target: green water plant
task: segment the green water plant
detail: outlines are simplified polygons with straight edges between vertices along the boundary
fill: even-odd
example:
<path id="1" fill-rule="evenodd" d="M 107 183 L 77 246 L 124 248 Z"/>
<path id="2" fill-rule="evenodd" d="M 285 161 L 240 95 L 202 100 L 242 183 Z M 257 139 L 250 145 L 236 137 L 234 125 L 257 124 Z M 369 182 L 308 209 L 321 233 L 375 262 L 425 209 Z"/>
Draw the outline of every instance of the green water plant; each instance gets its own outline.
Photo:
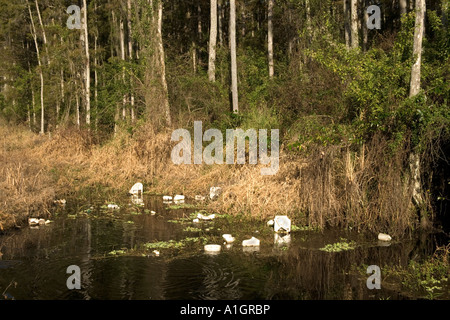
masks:
<path id="1" fill-rule="evenodd" d="M 356 243 L 357 242 L 351 241 L 346 240 L 348 239 L 341 238 L 341 242 L 337 242 L 332 244 L 328 244 L 324 247 L 319 249 L 319 250 L 327 252 L 339 252 L 344 251 L 351 250 L 355 249 Z"/>

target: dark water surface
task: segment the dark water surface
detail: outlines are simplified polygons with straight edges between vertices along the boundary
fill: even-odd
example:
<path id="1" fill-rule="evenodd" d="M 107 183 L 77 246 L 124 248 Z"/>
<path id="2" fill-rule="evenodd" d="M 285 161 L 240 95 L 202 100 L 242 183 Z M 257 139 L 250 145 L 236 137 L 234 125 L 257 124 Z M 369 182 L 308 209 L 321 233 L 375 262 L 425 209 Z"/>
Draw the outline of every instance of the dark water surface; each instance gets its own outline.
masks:
<path id="1" fill-rule="evenodd" d="M 120 211 L 100 210 L 104 202 L 81 203 L 69 200 L 66 208 L 57 209 L 58 214 L 51 224 L 34 229 L 27 227 L 0 236 L 0 298 L 19 299 L 242 299 L 405 299 L 418 298 L 400 291 L 401 285 L 382 277 L 381 290 L 369 290 L 366 285 L 367 276 L 363 272 L 368 265 L 377 265 L 382 268 L 387 265 L 407 266 L 411 259 L 419 259 L 432 255 L 437 244 L 448 239 L 439 239 L 434 235 L 423 234 L 399 241 L 394 241 L 388 246 L 379 243 L 377 239 L 365 237 L 355 232 L 345 232 L 338 230 L 290 232 L 290 243 L 281 243 L 271 228 L 258 221 L 242 223 L 227 217 L 219 217 L 212 221 L 193 224 L 188 216 L 194 209 L 167 210 L 160 197 L 145 196 L 145 207 L 137 209 L 122 201 Z M 222 245 L 222 251 L 218 255 L 205 254 L 201 241 L 181 250 L 159 249 L 161 256 L 155 256 L 151 250 L 142 250 L 142 244 L 150 242 L 202 238 L 208 243 L 222 244 L 221 233 L 232 233 L 237 239 L 230 249 Z M 69 290 L 65 284 L 69 276 L 66 272 L 69 265 L 78 265 L 81 271 L 81 290 Z M 328 244 L 339 242 L 343 239 L 356 242 L 356 249 L 339 252 L 326 252 L 318 250 Z M 247 250 L 240 243 L 254 235 L 262 241 L 259 249 Z M 179 217 L 186 217 L 185 223 L 174 223 Z M 123 254 L 111 255 L 112 250 L 123 250 Z M 202 230 L 185 230 L 189 226 Z M 158 214 L 152 215 L 149 210 L 154 210 Z"/>

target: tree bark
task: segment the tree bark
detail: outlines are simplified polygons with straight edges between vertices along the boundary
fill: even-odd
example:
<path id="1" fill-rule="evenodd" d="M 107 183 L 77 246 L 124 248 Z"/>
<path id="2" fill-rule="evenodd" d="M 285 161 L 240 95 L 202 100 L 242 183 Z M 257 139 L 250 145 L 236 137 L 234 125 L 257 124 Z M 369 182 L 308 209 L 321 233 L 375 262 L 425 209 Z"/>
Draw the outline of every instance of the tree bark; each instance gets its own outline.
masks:
<path id="1" fill-rule="evenodd" d="M 400 14 L 401 17 L 405 14 L 407 13 L 407 0 L 399 0 L 399 4 Z"/>
<path id="2" fill-rule="evenodd" d="M 161 73 L 161 79 L 163 90 L 163 103 L 166 121 L 166 124 L 170 127 L 172 123 L 170 111 L 170 106 L 168 96 L 168 88 L 166 79 L 165 62 L 165 58 L 163 42 L 162 33 L 163 6 L 162 0 L 159 0 L 158 7 L 158 26 L 157 30 L 158 38 L 158 43 L 160 63 Z"/>
<path id="3" fill-rule="evenodd" d="M 133 60 L 133 51 L 132 32 L 132 25 L 131 21 L 132 17 L 132 13 L 131 0 L 127 0 L 127 17 L 128 39 L 128 56 L 129 60 Z M 130 80 L 130 109 L 132 124 L 135 120 L 134 105 L 135 100 L 133 92 L 132 80 L 130 76 L 129 82 Z"/>
<path id="4" fill-rule="evenodd" d="M 209 50 L 208 73 L 208 77 L 210 82 L 215 82 L 215 68 L 216 53 L 217 31 L 217 0 L 211 0 L 210 19 L 210 29 Z"/>
<path id="5" fill-rule="evenodd" d="M 274 64 L 273 43 L 273 14 L 274 0 L 268 0 L 268 58 L 269 74 L 269 78 L 272 79 L 274 75 Z"/>
<path id="6" fill-rule="evenodd" d="M 50 65 L 51 61 L 48 51 L 47 39 L 46 34 L 42 20 L 39 7 L 38 2 L 39 1 L 35 0 L 35 4 L 38 16 L 38 20 L 42 31 L 43 38 L 44 48 L 46 52 L 47 60 L 48 65 Z"/>
<path id="7" fill-rule="evenodd" d="M 238 102 L 238 93 L 237 72 L 237 68 L 236 45 L 236 7 L 235 0 L 230 0 L 230 15 L 229 30 L 230 42 L 231 64 L 231 80 L 232 102 L 232 109 L 234 113 L 238 113 L 239 109 Z"/>
<path id="8" fill-rule="evenodd" d="M 425 0 L 416 0 L 414 41 L 413 48 L 414 63 L 411 70 L 410 97 L 413 97 L 420 92 L 421 80 L 420 82 L 421 74 L 421 67 L 422 45 L 424 31 L 425 15 L 426 7 Z M 421 182 L 421 172 L 420 168 L 421 156 L 414 150 L 410 155 L 410 169 L 412 180 L 412 185 L 413 189 L 412 198 L 415 205 L 420 209 L 422 209 L 424 203 L 423 194 L 423 190 Z M 421 218 L 421 223 L 425 228 L 429 222 L 428 218 L 425 213 Z"/>
<path id="9" fill-rule="evenodd" d="M 358 0 L 351 0 L 351 47 L 356 49 L 359 45 L 358 24 Z"/>
<path id="10" fill-rule="evenodd" d="M 28 12 L 29 12 L 31 23 L 31 30 L 32 36 L 34 40 L 37 56 L 39 73 L 40 77 L 40 92 L 41 114 L 41 118 L 40 133 L 42 136 L 45 132 L 45 119 L 44 114 L 45 116 L 44 99 L 44 81 L 41 58 L 38 44 L 37 39 L 36 29 L 35 26 L 34 21 L 28 1 L 27 2 Z"/>
<path id="11" fill-rule="evenodd" d="M 414 38 L 413 51 L 414 63 L 412 67 L 411 73 L 410 88 L 410 97 L 414 96 L 418 94 L 420 90 L 421 67 L 422 49 L 422 45 L 424 30 L 424 20 L 426 7 L 425 4 L 425 0 L 416 0 L 416 10 L 415 25 Z"/>
<path id="12" fill-rule="evenodd" d="M 348 49 L 350 48 L 351 36 L 351 32 L 349 20 L 350 20 L 350 16 L 349 12 L 350 7 L 349 2 L 351 0 L 343 0 L 343 5 L 344 25 L 344 33 L 346 48 Z"/>
<path id="13" fill-rule="evenodd" d="M 85 59 L 86 66 L 85 69 L 85 92 L 86 114 L 86 124 L 89 128 L 91 121 L 91 114 L 90 91 L 90 62 L 89 49 L 88 26 L 88 17 L 87 13 L 88 9 L 87 5 L 86 0 L 83 0 L 83 8 L 84 6 L 83 14 L 84 20 L 83 25 L 84 37 Z"/>

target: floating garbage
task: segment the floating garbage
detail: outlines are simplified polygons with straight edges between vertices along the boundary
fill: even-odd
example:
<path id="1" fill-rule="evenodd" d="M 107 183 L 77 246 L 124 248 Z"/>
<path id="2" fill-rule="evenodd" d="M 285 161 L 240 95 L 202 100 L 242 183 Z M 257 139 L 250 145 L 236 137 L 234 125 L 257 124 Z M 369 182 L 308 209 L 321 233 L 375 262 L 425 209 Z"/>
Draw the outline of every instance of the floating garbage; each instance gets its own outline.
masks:
<path id="1" fill-rule="evenodd" d="M 151 215 L 156 215 L 156 212 L 152 210 L 151 212 L 150 210 Z"/>
<path id="2" fill-rule="evenodd" d="M 378 236 L 378 240 L 383 241 L 391 241 L 392 239 L 390 235 L 382 233 L 379 233 Z"/>
<path id="3" fill-rule="evenodd" d="M 34 226 L 39 225 L 39 219 L 35 218 L 30 218 L 29 217 L 28 222 L 30 226 Z"/>
<path id="4" fill-rule="evenodd" d="M 198 223 L 201 221 L 197 218 L 195 218 L 194 220 L 193 218 L 193 223 Z"/>
<path id="5" fill-rule="evenodd" d="M 155 256 L 159 256 L 160 254 L 161 253 L 157 250 L 155 250 L 152 252 Z"/>
<path id="6" fill-rule="evenodd" d="M 142 196 L 143 194 L 143 184 L 141 183 L 135 183 L 137 184 L 133 185 L 129 192 L 131 195 Z"/>
<path id="7" fill-rule="evenodd" d="M 279 245 L 277 246 L 282 246 L 287 245 L 291 242 L 291 238 L 290 234 L 282 235 L 275 233 L 274 236 L 274 244 Z"/>
<path id="8" fill-rule="evenodd" d="M 284 215 L 285 216 L 275 216 L 274 223 L 274 231 L 277 232 L 285 232 L 289 233 L 291 230 L 291 221 L 288 217 Z"/>
<path id="9" fill-rule="evenodd" d="M 56 200 L 55 199 L 54 204 L 62 205 L 65 205 L 66 203 L 66 199 L 58 199 L 60 200 Z"/>
<path id="10" fill-rule="evenodd" d="M 212 220 L 215 218 L 215 214 L 213 214 L 206 216 L 200 213 L 198 213 L 197 218 L 203 220 L 207 221 Z"/>
<path id="11" fill-rule="evenodd" d="M 226 242 L 226 243 L 230 244 L 234 242 L 235 240 L 235 238 L 230 234 L 223 234 L 222 236 Z"/>
<path id="12" fill-rule="evenodd" d="M 185 200 L 185 196 L 183 195 L 175 195 L 174 200 L 174 201 L 178 201 Z"/>
<path id="13" fill-rule="evenodd" d="M 247 247 L 259 246 L 260 244 L 260 240 L 254 237 L 250 238 L 252 239 L 243 240 L 242 245 L 242 246 Z"/>
<path id="14" fill-rule="evenodd" d="M 221 246 L 216 244 L 207 244 L 209 245 L 205 245 L 204 248 L 205 252 L 210 253 L 219 253 L 221 250 Z"/>
<path id="15" fill-rule="evenodd" d="M 144 206 L 144 201 L 141 197 L 133 196 L 132 195 L 132 200 L 131 198 L 132 203 L 136 205 L 137 206 Z"/>
<path id="16" fill-rule="evenodd" d="M 28 222 L 31 227 L 33 227 L 41 225 L 47 225 L 51 223 L 51 221 L 50 220 L 46 220 L 41 218 L 40 219 L 36 218 L 30 218 L 29 217 Z"/>
<path id="17" fill-rule="evenodd" d="M 107 208 L 113 210 L 117 210 L 121 208 L 117 205 L 115 204 L 108 204 Z"/>
<path id="18" fill-rule="evenodd" d="M 222 189 L 221 187 L 211 187 L 210 190 L 210 199 L 213 200 L 217 199 L 221 193 Z"/>
<path id="19" fill-rule="evenodd" d="M 270 220 L 267 222 L 267 226 L 271 226 L 271 228 L 274 224 L 274 220 Z"/>
<path id="20" fill-rule="evenodd" d="M 195 195 L 195 198 L 193 198 L 197 201 L 203 201 L 207 198 L 205 196 L 199 195 Z"/>
<path id="21" fill-rule="evenodd" d="M 172 196 L 163 196 L 163 201 L 172 201 L 173 197 L 172 199 Z"/>

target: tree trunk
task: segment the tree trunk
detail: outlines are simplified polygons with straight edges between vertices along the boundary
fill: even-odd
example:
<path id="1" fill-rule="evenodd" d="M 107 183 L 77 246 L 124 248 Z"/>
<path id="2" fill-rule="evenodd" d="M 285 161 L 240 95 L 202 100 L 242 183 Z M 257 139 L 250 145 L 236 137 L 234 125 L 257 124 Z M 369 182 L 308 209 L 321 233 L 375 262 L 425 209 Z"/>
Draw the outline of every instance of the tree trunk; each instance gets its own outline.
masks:
<path id="1" fill-rule="evenodd" d="M 351 47 L 356 49 L 359 45 L 358 24 L 358 0 L 351 0 Z"/>
<path id="2" fill-rule="evenodd" d="M 368 18 L 367 7 L 368 9 L 367 1 L 365 0 L 361 0 L 362 8 L 362 17 L 361 21 L 362 29 L 362 37 L 363 35 L 362 44 L 362 48 L 363 52 L 366 52 L 368 48 L 368 31 L 367 24 Z"/>
<path id="3" fill-rule="evenodd" d="M 161 79 L 163 90 L 163 103 L 166 121 L 166 123 L 169 127 L 172 125 L 168 95 L 168 88 L 166 79 L 165 62 L 164 45 L 163 47 L 162 30 L 163 8 L 162 0 L 159 0 L 158 7 L 158 29 L 157 27 L 159 53 L 161 73 Z"/>
<path id="4" fill-rule="evenodd" d="M 133 60 L 133 52 L 132 33 L 132 25 L 131 21 L 132 17 L 131 15 L 132 13 L 131 0 L 127 0 L 127 17 L 128 39 L 128 55 L 129 60 Z M 134 108 L 134 102 L 135 100 L 133 92 L 132 80 L 130 76 L 129 82 L 130 80 L 130 109 L 132 124 L 135 120 L 134 115 L 135 117 Z"/>
<path id="5" fill-rule="evenodd" d="M 411 73 L 410 88 L 410 97 L 414 96 L 418 94 L 420 90 L 421 67 L 422 49 L 422 43 L 424 31 L 424 20 L 426 7 L 425 6 L 425 0 L 416 0 L 416 10 L 415 25 L 414 38 L 413 51 L 414 63 L 412 67 Z"/>
<path id="6" fill-rule="evenodd" d="M 401 17 L 405 14 L 407 13 L 407 0 L 399 0 L 399 4 L 400 14 Z"/>
<path id="7" fill-rule="evenodd" d="M 124 24 L 122 16 L 120 16 L 119 29 L 119 35 L 120 47 L 121 59 L 124 63 L 125 61 L 125 41 L 124 28 Z M 126 120 L 126 102 L 127 104 L 126 94 L 123 95 L 122 104 L 122 118 Z M 125 87 L 125 71 L 123 70 L 124 66 L 122 69 L 122 80 Z"/>
<path id="8" fill-rule="evenodd" d="M 84 20 L 83 24 L 84 36 L 85 58 L 86 67 L 85 68 L 85 92 L 86 114 L 86 124 L 89 129 L 90 123 L 91 114 L 90 91 L 90 62 L 89 49 L 88 26 L 88 20 L 87 13 L 88 9 L 87 5 L 86 0 L 83 0 L 83 5 L 84 9 L 83 12 Z"/>
<path id="9" fill-rule="evenodd" d="M 28 1 L 27 0 L 27 5 L 30 17 L 31 23 L 31 29 L 32 37 L 33 37 L 36 49 L 40 79 L 40 92 L 41 114 L 41 120 L 40 133 L 41 135 L 45 134 L 45 121 L 44 117 L 45 113 L 44 102 L 44 82 L 42 66 L 39 48 L 37 40 L 36 28 L 35 27 L 34 21 Z"/>
<path id="10" fill-rule="evenodd" d="M 349 2 L 351 0 L 343 0 L 343 5 L 344 25 L 344 29 L 345 43 L 348 50 L 350 47 L 351 35 L 350 22 L 349 24 L 350 16 L 349 12 L 350 7 Z"/>
<path id="11" fill-rule="evenodd" d="M 219 46 L 222 47 L 223 47 L 223 7 L 223 0 L 218 0 L 218 12 L 217 16 L 218 20 L 218 28 L 219 42 Z"/>
<path id="12" fill-rule="evenodd" d="M 208 77 L 210 82 L 215 82 L 215 68 L 216 52 L 217 30 L 217 0 L 211 0 L 210 21 L 210 29 L 209 50 L 208 73 Z"/>
<path id="13" fill-rule="evenodd" d="M 413 51 L 413 55 L 415 60 L 411 70 L 410 97 L 415 97 L 420 91 L 422 44 L 424 32 L 425 15 L 426 7 L 425 0 L 416 0 L 416 10 Z M 410 155 L 410 169 L 412 180 L 413 193 L 412 198 L 415 205 L 420 209 L 422 209 L 424 202 L 421 180 L 420 161 L 421 163 L 420 155 L 414 150 Z M 427 226 L 429 222 L 425 213 L 421 218 L 422 226 Z"/>
<path id="14" fill-rule="evenodd" d="M 49 66 L 51 62 L 50 57 L 48 52 L 47 39 L 45 30 L 43 24 L 41 16 L 39 7 L 38 2 L 39 1 L 35 0 L 35 4 L 38 16 L 38 20 L 42 31 L 44 46 L 46 52 L 47 58 L 47 62 Z"/>
<path id="15" fill-rule="evenodd" d="M 237 75 L 236 38 L 236 7 L 235 0 L 230 0 L 230 15 L 229 30 L 230 42 L 231 64 L 231 80 L 232 102 L 232 108 L 234 113 L 238 113 L 239 109 L 238 102 L 238 90 Z"/>
<path id="16" fill-rule="evenodd" d="M 274 0 L 268 0 L 268 56 L 269 74 L 269 78 L 272 79 L 274 75 L 274 64 L 273 43 L 273 14 Z"/>

